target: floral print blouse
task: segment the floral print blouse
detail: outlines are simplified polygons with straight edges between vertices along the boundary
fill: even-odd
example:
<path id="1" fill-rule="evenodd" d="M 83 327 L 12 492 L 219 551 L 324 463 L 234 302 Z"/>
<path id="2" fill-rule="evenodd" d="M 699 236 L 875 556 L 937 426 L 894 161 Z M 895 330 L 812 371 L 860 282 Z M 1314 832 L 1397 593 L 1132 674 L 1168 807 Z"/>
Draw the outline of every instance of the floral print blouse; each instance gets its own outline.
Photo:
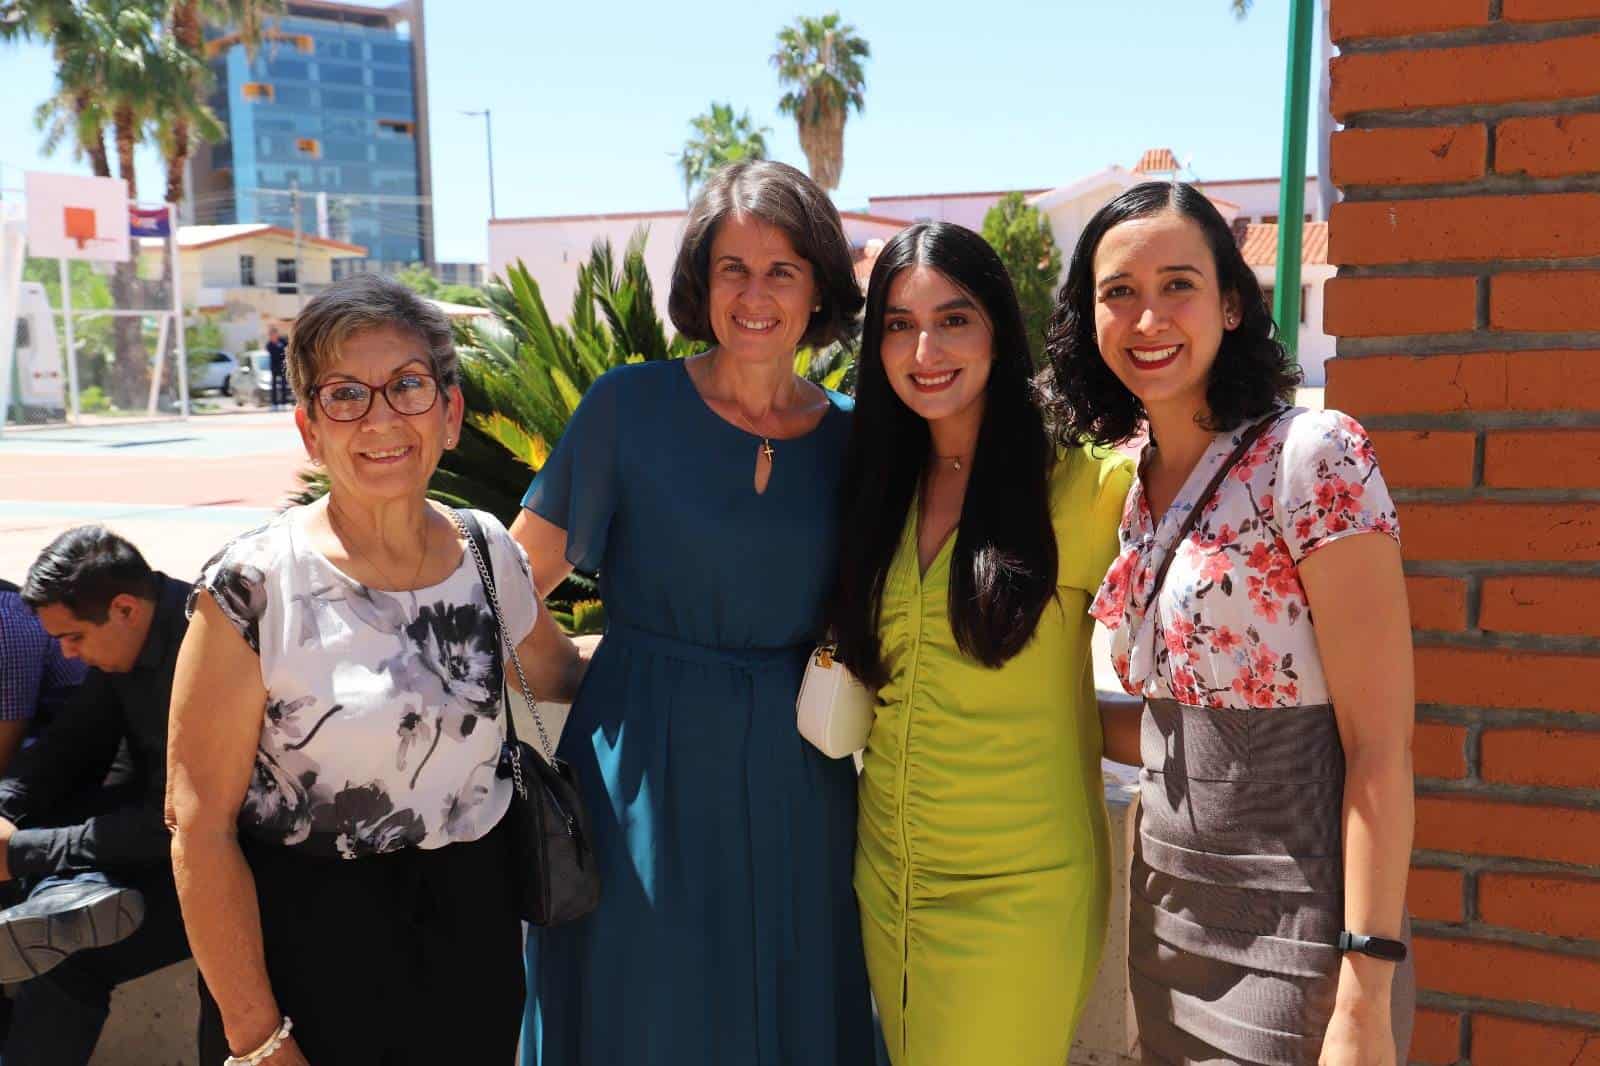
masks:
<path id="1" fill-rule="evenodd" d="M 503 736 L 501 687 L 495 621 L 469 550 L 446 581 L 404 593 L 370 589 L 348 577 L 311 546 L 303 529 L 307 508 L 294 508 L 231 542 L 206 565 L 189 598 L 190 613 L 199 591 L 206 590 L 259 657 L 267 698 L 252 778 L 240 814 L 240 832 L 251 840 L 351 859 L 412 846 L 427 849 L 480 838 L 496 825 L 509 805 L 511 783 L 496 773 Z M 514 643 L 531 631 L 538 607 L 525 554 L 494 516 L 476 512 L 487 536 L 503 614 Z"/>
<path id="2" fill-rule="evenodd" d="M 1338 411 L 1282 410 L 1225 479 L 1173 560 L 1154 611 L 1149 608 L 1155 575 L 1198 497 L 1236 446 L 1245 429 L 1217 435 L 1158 524 L 1153 523 L 1140 477 L 1129 492 L 1119 533 L 1122 550 L 1104 580 L 1090 612 L 1110 630 L 1114 667 L 1128 693 L 1211 708 L 1260 709 L 1331 703 L 1297 563 L 1322 546 L 1351 535 L 1377 531 L 1399 539 L 1397 516 L 1368 435 L 1356 421 Z"/>

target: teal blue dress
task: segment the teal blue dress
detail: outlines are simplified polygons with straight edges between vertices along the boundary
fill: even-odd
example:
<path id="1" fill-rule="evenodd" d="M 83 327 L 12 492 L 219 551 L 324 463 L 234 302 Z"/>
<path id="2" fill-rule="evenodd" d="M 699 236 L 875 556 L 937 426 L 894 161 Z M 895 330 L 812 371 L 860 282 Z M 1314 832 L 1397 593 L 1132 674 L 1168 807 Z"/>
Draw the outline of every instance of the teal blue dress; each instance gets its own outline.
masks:
<path id="1" fill-rule="evenodd" d="M 598 911 L 573 924 L 529 933 L 523 1066 L 865 1066 L 873 1061 L 873 1025 L 852 877 L 857 783 L 851 760 L 828 760 L 796 731 L 794 701 L 835 564 L 838 484 L 851 416 L 849 400 L 834 394 L 822 422 L 804 438 L 776 442 L 771 480 L 762 495 L 753 488 L 757 440 L 707 407 L 681 361 L 643 363 L 613 370 L 594 384 L 524 499 L 524 507 L 568 531 L 568 559 L 579 571 L 598 571 L 609 624 L 560 739 L 559 753 L 578 769 L 589 810 L 604 885 Z"/>

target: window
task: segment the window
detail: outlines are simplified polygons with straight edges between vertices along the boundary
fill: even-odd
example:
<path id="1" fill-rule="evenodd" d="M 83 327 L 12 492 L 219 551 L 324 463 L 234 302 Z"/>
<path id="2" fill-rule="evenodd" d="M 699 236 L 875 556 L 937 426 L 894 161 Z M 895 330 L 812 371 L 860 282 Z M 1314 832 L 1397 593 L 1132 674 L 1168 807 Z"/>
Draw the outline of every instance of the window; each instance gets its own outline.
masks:
<path id="1" fill-rule="evenodd" d="M 325 84 L 333 84 L 359 86 L 363 84 L 362 68 L 355 66 L 349 66 L 321 63 L 319 67 L 320 80 Z"/>
<path id="2" fill-rule="evenodd" d="M 30 321 L 27 317 L 18 317 L 16 321 L 16 330 L 15 349 L 20 350 L 32 345 Z"/>
<path id="3" fill-rule="evenodd" d="M 1309 286 L 1302 285 L 1299 309 L 1299 320 L 1301 325 L 1307 324 L 1307 314 L 1310 292 Z M 1262 292 L 1268 315 L 1272 315 L 1274 305 L 1275 287 L 1271 285 L 1263 285 Z"/>
<path id="4" fill-rule="evenodd" d="M 372 84 L 375 88 L 390 90 L 410 90 L 412 86 L 409 72 L 401 70 L 381 69 L 374 69 L 372 73 Z"/>
<path id="5" fill-rule="evenodd" d="M 322 158 L 330 161 L 353 162 L 369 162 L 369 145 L 360 141 L 337 139 L 328 139 L 322 146 Z"/>
<path id="6" fill-rule="evenodd" d="M 298 290 L 296 261 L 292 258 L 278 258 L 276 262 L 277 284 L 277 291 L 281 294 L 293 294 Z"/>
<path id="7" fill-rule="evenodd" d="M 300 109 L 308 109 L 312 107 L 312 97 L 310 88 L 295 86 L 285 86 L 276 88 L 275 95 L 275 102 L 280 105 Z"/>
<path id="8" fill-rule="evenodd" d="M 404 136 L 414 136 L 415 125 L 413 122 L 393 119 L 378 119 L 376 123 L 380 134 L 392 134 Z"/>
<path id="9" fill-rule="evenodd" d="M 372 61 L 380 63 L 399 64 L 409 64 L 411 60 L 411 49 L 407 45 L 374 43 L 370 47 Z"/>
<path id="10" fill-rule="evenodd" d="M 273 78 L 301 81 L 309 80 L 309 64 L 303 60 L 275 58 L 267 63 L 267 70 Z"/>
<path id="11" fill-rule="evenodd" d="M 256 286 L 255 257 L 249 254 L 240 254 L 239 259 L 241 286 L 252 287 Z"/>
<path id="12" fill-rule="evenodd" d="M 324 132 L 326 136 L 353 138 L 359 139 L 364 137 L 365 120 L 352 117 L 340 116 L 325 116 L 323 120 Z M 327 99 L 329 94 L 324 92 L 324 106 L 328 106 Z"/>
<path id="13" fill-rule="evenodd" d="M 243 98 L 247 101 L 261 101 L 270 102 L 275 99 L 275 92 L 274 87 L 271 83 L 263 82 L 247 82 L 242 85 L 241 89 Z"/>
<path id="14" fill-rule="evenodd" d="M 341 90 L 323 89 L 321 93 L 322 107 L 329 109 L 352 111 L 362 111 L 367 110 L 367 98 L 364 93 Z"/>
<path id="15" fill-rule="evenodd" d="M 378 94 L 375 98 L 375 110 L 379 113 L 385 115 L 410 118 L 413 113 L 413 105 L 411 97 L 406 95 Z"/>
<path id="16" fill-rule="evenodd" d="M 409 143 L 381 143 L 376 146 L 377 156 L 377 162 L 381 164 L 402 165 L 414 163 L 415 159 L 414 147 Z"/>

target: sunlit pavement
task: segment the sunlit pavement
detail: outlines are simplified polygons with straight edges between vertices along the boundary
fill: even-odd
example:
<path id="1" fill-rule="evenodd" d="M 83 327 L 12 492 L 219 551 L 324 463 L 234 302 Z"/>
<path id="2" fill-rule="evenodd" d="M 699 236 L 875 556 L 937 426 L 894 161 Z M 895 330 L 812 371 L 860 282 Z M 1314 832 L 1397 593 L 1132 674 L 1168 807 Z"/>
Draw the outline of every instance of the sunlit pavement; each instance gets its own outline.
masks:
<path id="1" fill-rule="evenodd" d="M 298 486 L 296 473 L 308 465 L 290 412 L 228 412 L 179 420 L 128 422 L 101 420 L 70 426 L 6 430 L 0 437 L 0 576 L 18 583 L 39 551 L 64 529 L 90 522 L 102 522 L 132 541 L 155 567 L 183 580 L 193 578 L 207 559 L 229 539 L 268 520 Z"/>

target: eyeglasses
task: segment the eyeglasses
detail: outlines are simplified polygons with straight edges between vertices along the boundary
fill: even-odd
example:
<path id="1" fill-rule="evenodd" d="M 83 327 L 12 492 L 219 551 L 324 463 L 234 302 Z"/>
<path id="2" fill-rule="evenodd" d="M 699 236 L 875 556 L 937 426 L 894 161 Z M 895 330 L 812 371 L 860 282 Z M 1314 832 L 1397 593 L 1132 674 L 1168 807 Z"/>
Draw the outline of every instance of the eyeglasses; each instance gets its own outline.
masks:
<path id="1" fill-rule="evenodd" d="M 409 416 L 421 415 L 432 409 L 437 401 L 439 392 L 438 381 L 433 375 L 419 372 L 409 372 L 393 378 L 380 387 L 353 380 L 337 380 L 315 387 L 313 397 L 324 414 L 335 422 L 353 422 L 365 417 L 371 408 L 375 394 L 381 392 L 389 406 L 398 414 Z"/>

